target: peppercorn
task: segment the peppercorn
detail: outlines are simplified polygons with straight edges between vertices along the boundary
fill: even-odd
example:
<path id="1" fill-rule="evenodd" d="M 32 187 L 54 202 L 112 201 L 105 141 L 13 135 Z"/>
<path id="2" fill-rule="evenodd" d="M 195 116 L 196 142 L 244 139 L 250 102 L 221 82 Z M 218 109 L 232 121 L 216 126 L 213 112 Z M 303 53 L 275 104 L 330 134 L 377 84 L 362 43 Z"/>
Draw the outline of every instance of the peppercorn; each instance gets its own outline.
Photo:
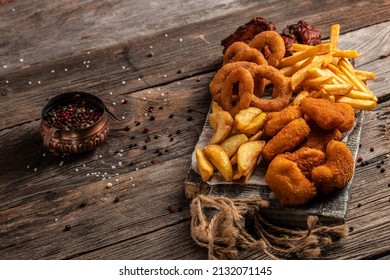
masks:
<path id="1" fill-rule="evenodd" d="M 382 173 L 386 172 L 385 171 L 385 168 L 383 166 L 380 171 Z"/>
<path id="2" fill-rule="evenodd" d="M 65 225 L 64 230 L 65 232 L 70 230 L 71 228 L 71 226 L 69 225 Z"/>
<path id="3" fill-rule="evenodd" d="M 154 116 L 150 116 L 149 120 L 153 121 L 154 119 L 155 121 L 155 117 Z"/>
<path id="4" fill-rule="evenodd" d="M 148 149 L 147 148 L 147 146 L 145 145 L 141 148 L 144 150 Z"/>
<path id="5" fill-rule="evenodd" d="M 371 147 L 370 150 L 372 153 L 374 151 L 374 147 Z"/>
<path id="6" fill-rule="evenodd" d="M 168 206 L 167 211 L 168 209 L 169 213 L 173 213 L 177 210 L 172 206 Z"/>
<path id="7" fill-rule="evenodd" d="M 173 118 L 173 116 L 175 115 L 171 114 L 170 113 L 169 118 Z"/>
<path id="8" fill-rule="evenodd" d="M 113 202 L 116 203 L 118 203 L 120 199 L 117 195 L 116 197 L 115 197 Z"/>
<path id="9" fill-rule="evenodd" d="M 176 129 L 176 134 L 180 134 L 182 132 L 179 128 L 177 131 Z"/>
<path id="10" fill-rule="evenodd" d="M 378 168 L 382 167 L 381 166 L 381 164 L 379 163 L 375 166 Z"/>
<path id="11" fill-rule="evenodd" d="M 363 159 L 360 155 L 357 160 L 358 162 L 362 162 Z"/>
<path id="12" fill-rule="evenodd" d="M 192 116 L 188 116 L 187 119 L 187 121 L 192 121 L 193 119 L 193 117 Z"/>

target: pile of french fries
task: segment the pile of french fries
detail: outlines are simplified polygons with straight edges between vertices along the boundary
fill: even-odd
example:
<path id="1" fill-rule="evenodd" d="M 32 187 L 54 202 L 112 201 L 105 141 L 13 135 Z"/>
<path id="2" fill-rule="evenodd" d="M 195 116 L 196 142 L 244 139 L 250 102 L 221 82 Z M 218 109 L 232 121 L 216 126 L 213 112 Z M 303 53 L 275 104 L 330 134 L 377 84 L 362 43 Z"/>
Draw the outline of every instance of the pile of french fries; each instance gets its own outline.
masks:
<path id="1" fill-rule="evenodd" d="M 329 42 L 325 42 L 315 46 L 299 44 L 292 44 L 293 55 L 282 59 L 278 67 L 286 77 L 290 77 L 291 88 L 297 96 L 292 105 L 298 105 L 301 99 L 308 96 L 318 98 L 324 98 L 334 102 L 346 103 L 351 105 L 355 109 L 367 110 L 374 109 L 377 105 L 378 100 L 374 93 L 369 89 L 365 83 L 366 81 L 375 79 L 375 74 L 371 72 L 356 70 L 348 59 L 358 58 L 360 54 L 355 50 L 339 50 L 338 45 L 340 27 L 339 23 L 331 26 L 331 30 Z"/>
<path id="2" fill-rule="evenodd" d="M 215 169 L 219 171 L 225 181 L 236 181 L 240 180 L 246 183 L 250 178 L 254 171 L 266 141 L 259 140 L 262 134 L 262 130 L 265 124 L 266 118 L 266 114 L 259 109 L 252 107 L 242 110 L 233 118 L 228 112 L 223 110 L 217 103 L 213 101 L 209 118 L 209 122 L 214 132 L 209 145 L 201 149 L 198 147 L 194 148 L 198 166 L 198 169 L 203 181 L 208 181 L 213 175 Z"/>

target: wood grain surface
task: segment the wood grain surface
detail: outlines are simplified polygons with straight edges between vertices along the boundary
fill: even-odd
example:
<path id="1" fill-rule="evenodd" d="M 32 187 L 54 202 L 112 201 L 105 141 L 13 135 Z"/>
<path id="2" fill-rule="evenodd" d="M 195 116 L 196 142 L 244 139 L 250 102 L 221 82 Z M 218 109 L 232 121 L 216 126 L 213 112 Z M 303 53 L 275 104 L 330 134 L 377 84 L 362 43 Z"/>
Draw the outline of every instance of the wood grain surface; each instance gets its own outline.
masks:
<path id="1" fill-rule="evenodd" d="M 379 98 L 377 109 L 365 112 L 359 154 L 368 164 L 356 166 L 346 222 L 350 228 L 350 236 L 326 249 L 321 259 L 378 259 L 390 255 L 390 175 L 390 137 L 389 46 L 390 32 L 389 19 L 390 1 L 247 1 L 174 1 L 99 1 L 45 0 L 34 6 L 30 1 L 17 0 L 0 4 L 0 259 L 207 259 L 207 252 L 193 241 L 190 234 L 189 200 L 184 196 L 183 185 L 191 160 L 191 154 L 201 132 L 211 100 L 207 87 L 223 56 L 220 41 L 254 16 L 262 16 L 276 23 L 278 30 L 303 19 L 318 27 L 326 39 L 329 35 L 330 25 L 337 22 L 341 25 L 340 47 L 357 49 L 360 55 L 356 62 L 356 68 L 376 72 L 376 79 L 368 84 Z M 97 149 L 85 154 L 61 157 L 42 153 L 42 141 L 38 132 L 42 108 L 51 97 L 70 90 L 88 91 L 104 99 L 111 116 L 111 129 L 107 141 Z M 243 259 L 265 259 L 265 254 L 250 251 L 239 256 Z M 376 165 L 383 160 L 384 173 Z M 129 98 L 127 105 L 120 102 L 123 98 Z M 107 189 L 109 181 L 114 185 Z"/>

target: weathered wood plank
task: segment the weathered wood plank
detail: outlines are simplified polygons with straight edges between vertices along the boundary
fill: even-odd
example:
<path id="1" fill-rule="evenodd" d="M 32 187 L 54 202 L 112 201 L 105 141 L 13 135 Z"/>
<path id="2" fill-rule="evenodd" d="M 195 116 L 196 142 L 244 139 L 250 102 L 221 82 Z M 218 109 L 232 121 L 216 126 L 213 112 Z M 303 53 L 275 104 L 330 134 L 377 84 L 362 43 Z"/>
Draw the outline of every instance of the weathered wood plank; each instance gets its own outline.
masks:
<path id="1" fill-rule="evenodd" d="M 73 90 L 89 91 L 101 97 L 112 91 L 114 97 L 145 88 L 150 88 L 194 75 L 215 70 L 219 64 L 221 56 L 220 40 L 232 32 L 241 24 L 251 17 L 249 11 L 253 15 L 253 10 L 249 10 L 247 19 L 243 20 L 245 14 L 233 20 L 228 17 L 221 18 L 217 21 L 207 21 L 167 31 L 168 37 L 163 34 L 157 34 L 130 41 L 122 42 L 104 49 L 90 51 L 83 51 L 68 57 L 14 71 L 0 75 L 0 107 L 0 129 L 12 126 L 40 118 L 40 110 L 47 99 L 61 92 Z M 371 51 L 363 49 L 362 57 L 366 57 L 365 62 L 387 55 L 388 49 L 381 43 L 388 37 L 388 25 L 384 23 L 373 27 L 369 27 L 366 33 L 371 34 L 376 43 L 377 51 Z M 352 21 L 344 24 L 342 32 L 365 26 Z M 323 23 L 318 19 L 312 23 L 318 24 L 324 35 L 329 34 L 329 22 Z M 279 22 L 282 26 L 296 21 L 301 18 L 286 18 L 281 19 L 275 18 L 275 22 Z M 14 104 L 23 107 L 25 110 L 22 115 Z M 359 46 L 363 43 L 356 40 L 354 46 L 360 51 Z M 148 57 L 150 46 L 153 46 L 153 57 Z M 381 16 L 377 15 L 370 23 L 375 24 Z M 311 11 L 303 9 L 302 18 Z M 266 5 L 262 9 L 269 8 L 271 13 L 275 11 Z M 259 14 L 269 12 L 260 10 Z M 383 28 L 387 31 L 380 32 Z M 179 42 L 180 37 L 183 41 Z"/>

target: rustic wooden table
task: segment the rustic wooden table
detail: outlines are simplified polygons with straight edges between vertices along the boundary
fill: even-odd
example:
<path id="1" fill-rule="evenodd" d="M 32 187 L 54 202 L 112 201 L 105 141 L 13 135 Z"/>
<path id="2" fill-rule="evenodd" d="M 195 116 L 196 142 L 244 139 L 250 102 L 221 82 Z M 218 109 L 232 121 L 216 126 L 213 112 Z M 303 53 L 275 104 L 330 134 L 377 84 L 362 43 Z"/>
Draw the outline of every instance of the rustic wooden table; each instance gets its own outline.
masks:
<path id="1" fill-rule="evenodd" d="M 376 72 L 376 80 L 368 84 L 379 98 L 378 108 L 365 112 L 359 155 L 369 164 L 356 166 L 347 216 L 351 236 L 331 246 L 320 257 L 324 259 L 372 259 L 387 258 L 390 254 L 390 122 L 389 61 L 390 45 L 390 0 L 292 1 L 197 0 L 193 1 L 125 1 L 117 0 L 95 1 L 46 0 L 40 1 L 6 0 L 0 2 L 0 246 L 0 259 L 206 259 L 208 253 L 193 241 L 190 234 L 189 200 L 184 195 L 183 182 L 189 168 L 192 152 L 202 130 L 210 102 L 208 85 L 221 59 L 222 51 L 220 41 L 254 16 L 262 16 L 275 23 L 279 31 L 287 25 L 303 19 L 319 28 L 324 38 L 328 38 L 331 23 L 339 23 L 341 27 L 340 45 L 345 49 L 357 49 L 361 57 L 355 61 L 357 68 Z M 111 130 L 105 143 L 92 152 L 73 156 L 59 157 L 43 152 L 39 128 L 42 108 L 50 98 L 60 93 L 73 90 L 87 91 L 103 99 L 111 113 Z M 267 257 L 262 253 L 251 251 L 239 256 L 244 259 L 262 259 Z M 377 165 L 383 159 L 385 171 L 381 172 Z M 123 98 L 130 100 L 127 104 L 120 103 Z M 108 182 L 114 185 L 106 188 Z"/>

